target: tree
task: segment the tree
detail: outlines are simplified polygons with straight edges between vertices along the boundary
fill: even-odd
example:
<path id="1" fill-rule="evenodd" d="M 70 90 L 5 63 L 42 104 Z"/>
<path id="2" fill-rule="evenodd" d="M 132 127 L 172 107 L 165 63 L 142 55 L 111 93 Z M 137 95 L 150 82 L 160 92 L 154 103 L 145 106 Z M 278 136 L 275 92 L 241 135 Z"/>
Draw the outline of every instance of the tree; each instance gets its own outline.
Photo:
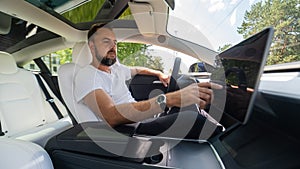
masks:
<path id="1" fill-rule="evenodd" d="M 117 49 L 118 58 L 120 61 L 121 63 L 125 58 L 130 57 L 134 56 L 132 55 L 138 53 L 143 53 L 143 54 L 145 53 L 147 48 L 149 45 L 144 44 L 132 43 L 119 42 L 117 46 L 118 46 Z"/>
<path id="2" fill-rule="evenodd" d="M 94 19 L 98 13 L 98 12 L 102 6 L 104 4 L 105 0 L 92 0 L 91 2 L 87 3 L 84 4 L 67 12 L 62 15 L 63 16 L 74 23 L 78 23 L 91 21 L 94 20 Z"/>
<path id="3" fill-rule="evenodd" d="M 142 44 L 126 43 L 121 43 L 119 44 L 118 45 L 118 57 L 121 63 L 122 63 L 129 66 L 141 66 L 150 68 L 158 70 L 163 70 L 163 65 L 161 57 L 157 56 L 152 56 L 149 54 L 147 49 L 149 45 Z"/>
<path id="4" fill-rule="evenodd" d="M 62 64 L 61 65 L 66 63 L 70 63 L 72 59 L 72 51 L 69 47 L 69 49 L 61 50 L 54 53 L 60 58 L 60 63 L 58 64 Z"/>
<path id="5" fill-rule="evenodd" d="M 291 62 L 300 60 L 300 53 L 299 55 L 300 47 L 299 43 L 300 39 L 300 22 L 299 17 L 300 13 L 299 10 L 300 6 L 299 4 L 299 0 L 267 0 L 263 2 L 259 2 L 251 6 L 250 11 L 246 11 L 242 25 L 238 29 L 238 33 L 243 35 L 244 39 L 256 33 L 269 26 L 273 26 L 275 30 L 272 47 L 271 48 L 269 57 L 267 61 L 268 65 L 272 64 L 283 63 Z"/>
<path id="6" fill-rule="evenodd" d="M 227 49 L 233 46 L 231 45 L 233 44 L 225 44 L 223 47 L 219 46 L 218 51 L 219 52 L 225 51 Z"/>

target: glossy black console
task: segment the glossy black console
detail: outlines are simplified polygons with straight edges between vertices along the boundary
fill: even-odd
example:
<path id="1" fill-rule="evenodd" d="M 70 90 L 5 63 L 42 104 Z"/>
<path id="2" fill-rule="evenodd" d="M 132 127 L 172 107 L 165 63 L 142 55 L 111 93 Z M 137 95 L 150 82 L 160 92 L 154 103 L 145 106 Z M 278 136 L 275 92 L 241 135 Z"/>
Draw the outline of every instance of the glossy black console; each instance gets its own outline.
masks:
<path id="1" fill-rule="evenodd" d="M 214 150 L 208 142 L 201 142 L 193 140 L 180 140 L 172 138 L 165 138 L 141 136 L 132 136 L 132 131 L 135 129 L 130 126 L 124 126 L 120 130 L 124 133 L 116 132 L 111 128 L 100 122 L 90 122 L 77 125 L 50 139 L 45 148 L 49 154 L 53 162 L 55 168 L 74 169 L 111 168 L 191 168 L 191 169 L 200 167 L 204 169 L 219 169 L 223 167 Z"/>

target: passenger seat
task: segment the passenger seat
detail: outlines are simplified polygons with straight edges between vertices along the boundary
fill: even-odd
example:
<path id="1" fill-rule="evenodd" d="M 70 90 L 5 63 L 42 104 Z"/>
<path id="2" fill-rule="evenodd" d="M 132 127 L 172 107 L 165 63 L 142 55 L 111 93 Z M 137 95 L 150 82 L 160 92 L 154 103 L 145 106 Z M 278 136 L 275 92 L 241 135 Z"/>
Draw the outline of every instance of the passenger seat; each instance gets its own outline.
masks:
<path id="1" fill-rule="evenodd" d="M 72 125 L 71 121 L 64 106 L 59 101 L 48 87 L 48 91 L 54 99 L 56 104 L 63 114 L 64 118 L 58 119 L 54 111 L 46 100 L 45 96 L 40 87 L 34 74 L 31 72 L 17 67 L 16 63 L 12 55 L 5 52 L 0 52 L 0 56 L 1 60 L 0 65 L 0 120 L 3 134 L 5 135 L 0 137 L 6 137 L 30 141 L 38 144 L 44 146 L 48 140 L 50 138 L 58 133 L 70 128 Z M 44 83 L 46 87 L 48 85 Z"/>
<path id="2" fill-rule="evenodd" d="M 5 138 L 1 138 L 0 141 L 0 168 L 3 169 L 52 169 L 54 168 L 51 160 L 49 156 L 45 150 L 40 146 L 34 143 L 32 143 L 27 141 Z"/>

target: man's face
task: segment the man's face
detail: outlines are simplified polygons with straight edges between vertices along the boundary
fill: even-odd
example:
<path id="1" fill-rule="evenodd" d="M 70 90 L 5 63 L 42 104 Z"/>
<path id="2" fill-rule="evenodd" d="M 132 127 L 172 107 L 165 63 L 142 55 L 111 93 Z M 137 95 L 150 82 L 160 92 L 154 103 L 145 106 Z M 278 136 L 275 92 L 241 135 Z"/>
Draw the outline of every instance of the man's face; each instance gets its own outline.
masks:
<path id="1" fill-rule="evenodd" d="M 98 60 L 103 58 L 116 59 L 117 49 L 116 43 L 117 43 L 114 33 L 109 29 L 105 28 L 101 28 L 97 30 L 97 32 L 92 36 L 94 36 L 90 47 L 91 47 L 92 52 L 96 57 Z"/>

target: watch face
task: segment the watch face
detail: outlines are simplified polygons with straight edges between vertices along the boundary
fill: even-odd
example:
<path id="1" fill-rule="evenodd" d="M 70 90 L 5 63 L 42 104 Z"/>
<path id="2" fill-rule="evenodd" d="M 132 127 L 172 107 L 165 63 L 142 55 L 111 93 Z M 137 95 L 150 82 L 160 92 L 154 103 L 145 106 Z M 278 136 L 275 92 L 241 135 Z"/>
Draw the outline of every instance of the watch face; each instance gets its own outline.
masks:
<path id="1" fill-rule="evenodd" d="M 160 95 L 157 99 L 158 103 L 162 103 L 165 99 L 165 96 L 164 95 Z"/>
<path id="2" fill-rule="evenodd" d="M 156 102 L 158 103 L 162 110 L 165 110 L 166 106 L 166 97 L 163 93 L 161 96 L 160 94 L 157 98 Z"/>

